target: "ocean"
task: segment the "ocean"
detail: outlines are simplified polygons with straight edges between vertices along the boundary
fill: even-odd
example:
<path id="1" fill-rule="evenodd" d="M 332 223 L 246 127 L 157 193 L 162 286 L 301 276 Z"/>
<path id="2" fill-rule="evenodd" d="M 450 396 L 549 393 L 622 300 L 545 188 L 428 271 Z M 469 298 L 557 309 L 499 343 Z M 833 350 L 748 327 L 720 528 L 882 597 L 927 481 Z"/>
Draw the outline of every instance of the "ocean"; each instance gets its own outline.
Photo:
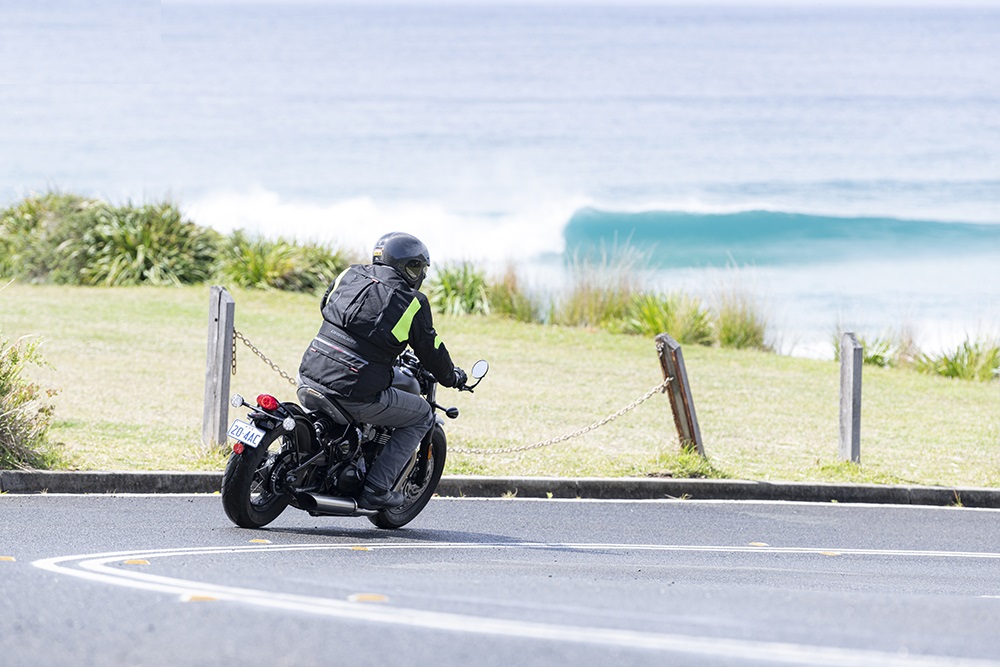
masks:
<path id="1" fill-rule="evenodd" d="M 641 273 L 653 289 L 682 289 L 709 298 L 729 281 L 750 292 L 768 316 L 775 344 L 786 354 L 829 358 L 836 329 L 874 337 L 907 329 L 928 352 L 955 346 L 967 337 L 1000 336 L 1000 6 L 824 7 L 800 0 L 787 6 L 611 5 L 557 3 L 350 4 L 327 1 L 5 0 L 0 1 L 0 206 L 51 187 L 120 202 L 173 198 L 193 221 L 225 231 L 240 229 L 365 249 L 385 231 L 409 230 L 430 245 L 433 262 L 476 261 L 493 271 L 513 264 L 532 290 L 558 290 L 568 278 L 567 262 L 588 249 L 633 245 L 648 260 Z"/>

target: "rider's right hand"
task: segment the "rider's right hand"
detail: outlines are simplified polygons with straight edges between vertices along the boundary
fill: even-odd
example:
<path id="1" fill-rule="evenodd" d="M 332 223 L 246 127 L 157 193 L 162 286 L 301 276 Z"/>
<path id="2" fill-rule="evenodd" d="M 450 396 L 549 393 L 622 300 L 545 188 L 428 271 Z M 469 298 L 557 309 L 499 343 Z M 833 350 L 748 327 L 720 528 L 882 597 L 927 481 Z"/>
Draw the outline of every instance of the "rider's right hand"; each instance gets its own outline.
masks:
<path id="1" fill-rule="evenodd" d="M 454 369 L 454 374 L 452 384 L 451 386 L 458 388 L 465 386 L 468 378 L 466 373 L 460 368 L 456 366 Z"/>

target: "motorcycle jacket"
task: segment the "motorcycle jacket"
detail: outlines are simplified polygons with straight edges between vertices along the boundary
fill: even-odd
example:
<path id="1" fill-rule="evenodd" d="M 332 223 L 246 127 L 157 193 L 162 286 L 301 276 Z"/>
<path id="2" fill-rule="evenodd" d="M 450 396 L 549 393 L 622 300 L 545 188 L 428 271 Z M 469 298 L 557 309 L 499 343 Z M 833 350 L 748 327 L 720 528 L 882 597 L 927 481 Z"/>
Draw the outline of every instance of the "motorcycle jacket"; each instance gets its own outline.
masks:
<path id="1" fill-rule="evenodd" d="M 452 386 L 454 379 L 454 365 L 447 349 L 434 329 L 430 307 L 425 295 L 412 287 L 391 267 L 383 265 L 353 265 L 343 272 L 330 287 L 321 302 L 323 320 L 318 333 L 304 353 L 299 371 L 300 377 L 318 384 L 337 395 L 353 401 L 367 401 L 391 386 L 393 362 L 409 345 L 423 364 L 443 386 Z"/>

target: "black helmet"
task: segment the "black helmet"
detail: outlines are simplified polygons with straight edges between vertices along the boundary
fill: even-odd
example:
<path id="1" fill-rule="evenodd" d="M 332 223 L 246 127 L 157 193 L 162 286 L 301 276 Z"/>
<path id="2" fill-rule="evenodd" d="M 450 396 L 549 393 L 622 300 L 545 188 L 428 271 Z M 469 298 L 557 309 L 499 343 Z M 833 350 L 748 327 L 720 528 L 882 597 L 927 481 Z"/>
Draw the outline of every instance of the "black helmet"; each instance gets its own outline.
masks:
<path id="1" fill-rule="evenodd" d="M 409 234 L 398 232 L 393 232 L 383 236 L 376 242 L 373 252 L 373 264 L 379 264 L 389 266 L 395 269 L 413 288 L 418 289 L 425 278 L 430 261 L 429 252 L 426 246 L 417 238 Z"/>

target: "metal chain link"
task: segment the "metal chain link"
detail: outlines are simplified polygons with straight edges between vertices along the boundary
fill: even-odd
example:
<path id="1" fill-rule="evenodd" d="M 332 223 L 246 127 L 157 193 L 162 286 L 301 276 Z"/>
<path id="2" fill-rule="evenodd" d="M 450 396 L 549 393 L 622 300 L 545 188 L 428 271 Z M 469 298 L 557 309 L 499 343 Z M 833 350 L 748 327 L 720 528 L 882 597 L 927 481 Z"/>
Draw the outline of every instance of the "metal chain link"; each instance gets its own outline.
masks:
<path id="1" fill-rule="evenodd" d="M 617 412 L 597 422 L 569 434 L 550 439 L 530 445 L 502 448 L 490 449 L 460 448 L 448 448 L 452 453 L 477 454 L 505 454 L 522 452 L 557 444 L 588 433 L 611 422 L 636 408 L 658 392 L 663 393 L 668 385 L 674 378 L 668 376 L 663 382 L 651 389 L 645 394 Z"/>
<path id="2" fill-rule="evenodd" d="M 240 332 L 234 329 L 232 364 L 232 374 L 236 376 L 236 339 L 242 340 L 247 347 L 273 370 L 295 387 L 298 383 L 275 363 L 267 357 Z"/>
<path id="3" fill-rule="evenodd" d="M 484 454 L 488 455 L 516 453 L 540 448 L 564 442 L 583 435 L 599 428 L 615 420 L 640 406 L 656 393 L 663 393 L 673 378 L 668 376 L 663 382 L 651 389 L 642 396 L 615 413 L 590 425 L 568 434 L 529 445 L 494 449 L 458 448 L 449 448 L 453 453 L 468 454 Z M 234 329 L 232 364 L 232 374 L 236 375 L 237 364 L 236 359 L 236 339 L 242 340 L 247 347 L 273 370 L 295 387 L 298 383 L 267 357 L 240 332 Z"/>

